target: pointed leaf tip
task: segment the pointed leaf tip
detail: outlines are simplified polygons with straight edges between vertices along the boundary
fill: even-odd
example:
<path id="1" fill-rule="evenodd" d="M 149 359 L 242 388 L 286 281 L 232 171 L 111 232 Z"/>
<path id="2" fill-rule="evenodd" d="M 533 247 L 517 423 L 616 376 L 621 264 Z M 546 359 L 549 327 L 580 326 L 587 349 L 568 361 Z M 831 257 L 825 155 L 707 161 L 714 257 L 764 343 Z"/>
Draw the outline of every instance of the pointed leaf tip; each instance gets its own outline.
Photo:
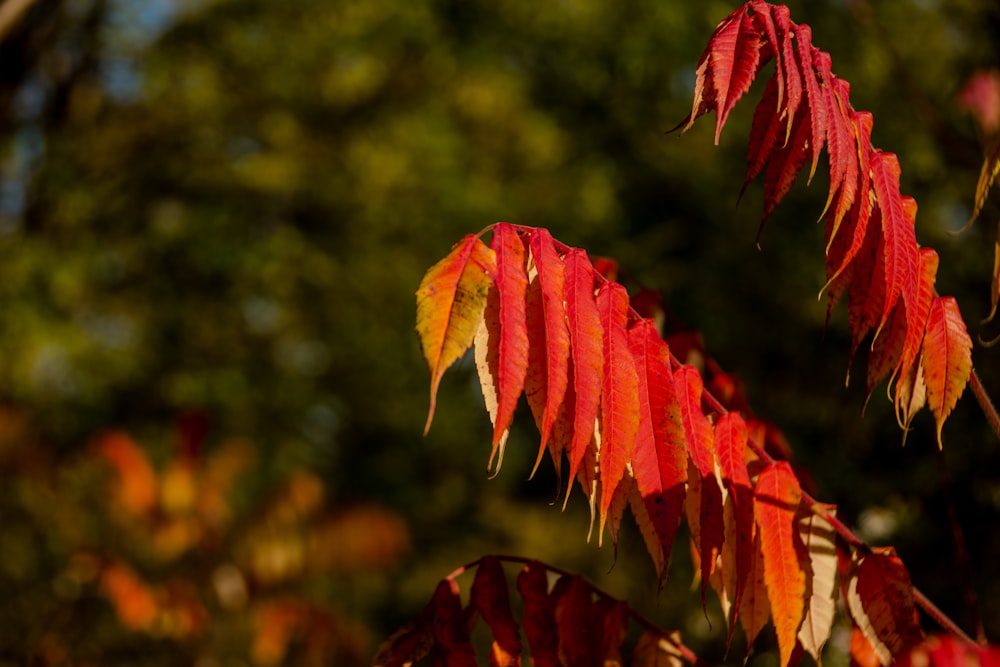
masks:
<path id="1" fill-rule="evenodd" d="M 453 247 L 449 254 L 426 272 L 416 293 L 417 305 L 416 328 L 422 351 L 431 371 L 430 406 L 424 433 L 428 432 L 434 415 L 438 386 L 445 371 L 471 346 L 483 316 L 488 293 L 493 283 L 496 270 L 495 254 L 475 235 L 469 234 Z"/>

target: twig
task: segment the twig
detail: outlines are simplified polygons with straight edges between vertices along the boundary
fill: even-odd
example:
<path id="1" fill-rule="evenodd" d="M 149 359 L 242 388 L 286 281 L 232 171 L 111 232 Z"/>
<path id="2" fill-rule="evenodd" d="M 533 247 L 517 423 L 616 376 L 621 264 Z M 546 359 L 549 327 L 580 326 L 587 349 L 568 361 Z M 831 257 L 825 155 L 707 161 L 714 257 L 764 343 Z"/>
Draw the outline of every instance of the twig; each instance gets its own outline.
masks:
<path id="1" fill-rule="evenodd" d="M 974 367 L 970 375 L 969 385 L 972 390 L 974 395 L 995 435 L 1000 439 L 1000 415 L 982 384 Z"/>

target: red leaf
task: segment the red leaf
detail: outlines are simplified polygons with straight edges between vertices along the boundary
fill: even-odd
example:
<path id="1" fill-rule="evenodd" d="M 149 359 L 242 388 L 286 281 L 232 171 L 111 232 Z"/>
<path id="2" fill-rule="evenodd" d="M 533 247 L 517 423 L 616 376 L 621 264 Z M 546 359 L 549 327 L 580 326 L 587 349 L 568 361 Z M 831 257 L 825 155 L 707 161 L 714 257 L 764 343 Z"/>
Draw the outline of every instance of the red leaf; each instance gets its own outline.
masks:
<path id="1" fill-rule="evenodd" d="M 483 620 L 492 632 L 493 638 L 490 655 L 490 666 L 495 667 L 519 667 L 522 649 L 518 625 L 511 610 L 506 578 L 500 562 L 496 557 L 486 556 L 480 562 L 471 588 L 470 605 L 478 611 Z"/>
<path id="2" fill-rule="evenodd" d="M 745 460 L 748 434 L 746 425 L 739 413 L 729 412 L 721 417 L 714 427 L 715 439 L 714 443 L 723 483 L 728 493 L 727 503 L 732 503 L 735 533 L 727 532 L 726 541 L 734 541 L 732 550 L 735 557 L 735 594 L 733 600 L 734 615 L 730 628 L 730 641 L 741 604 L 743 592 L 749 578 L 752 561 L 754 513 L 753 491 Z"/>
<path id="3" fill-rule="evenodd" d="M 528 342 L 525 307 L 527 284 L 524 244 L 515 228 L 507 223 L 498 223 L 493 229 L 492 249 L 496 257 L 496 289 L 489 291 L 483 321 L 476 335 L 476 364 L 487 409 L 494 426 L 492 446 L 488 468 L 492 470 L 495 457 L 497 461 L 494 474 L 499 471 L 510 426 L 519 396 L 523 390 L 528 364 Z"/>
<path id="4" fill-rule="evenodd" d="M 807 142 L 812 154 L 812 164 L 807 182 L 811 182 L 819 161 L 819 157 L 824 145 L 828 130 L 828 115 L 827 111 L 829 102 L 827 98 L 830 94 L 830 88 L 819 84 L 813 64 L 819 52 L 811 45 L 811 28 L 807 25 L 799 25 L 794 28 L 798 52 L 798 67 L 802 75 L 810 117 L 810 126 L 811 136 Z"/>
<path id="5" fill-rule="evenodd" d="M 852 267 L 848 313 L 848 322 L 852 332 L 852 341 L 848 367 L 852 366 L 854 357 L 862 341 L 877 323 L 884 300 L 885 287 L 882 257 L 882 243 L 879 233 L 880 212 L 876 209 L 871 220 L 863 243 L 853 262 Z"/>
<path id="6" fill-rule="evenodd" d="M 843 218 L 851 207 L 857 194 L 858 178 L 858 152 L 856 147 L 855 132 L 852 124 L 849 103 L 849 83 L 830 74 L 829 79 L 832 93 L 826 96 L 828 105 L 827 113 L 828 118 L 827 148 L 829 157 L 830 175 L 829 192 L 825 210 L 829 210 L 834 201 L 835 195 L 839 193 L 836 205 L 832 210 L 829 235 L 835 236 Z"/>
<path id="7" fill-rule="evenodd" d="M 972 342 L 967 332 L 956 301 L 953 297 L 935 297 L 931 302 L 923 344 L 921 361 L 927 392 L 927 403 L 936 420 L 938 445 L 942 445 L 941 434 L 943 423 L 954 407 L 968 382 L 972 369 L 971 352 Z"/>
<path id="8" fill-rule="evenodd" d="M 770 215 L 790 190 L 799 172 L 809 156 L 808 148 L 812 139 L 812 121 L 808 108 L 800 108 L 793 121 L 789 138 L 785 146 L 773 153 L 765 171 L 764 184 L 764 210 L 758 232 L 758 241 L 765 224 Z"/>
<path id="9" fill-rule="evenodd" d="M 612 667 L 616 665 L 622 665 L 623 659 L 621 648 L 627 636 L 629 607 L 623 602 L 606 598 L 600 598 L 594 606 L 594 612 L 598 622 L 598 633 L 600 640 L 597 664 L 601 667 Z"/>
<path id="10" fill-rule="evenodd" d="M 717 555 L 721 552 L 724 538 L 723 503 L 720 483 L 715 471 L 714 434 L 710 423 L 701 410 L 703 383 L 700 375 L 694 367 L 684 365 L 678 369 L 674 376 L 690 461 L 695 470 L 688 473 L 688 492 L 686 508 L 689 524 L 700 562 L 703 604 L 706 587 L 714 567 Z"/>
<path id="11" fill-rule="evenodd" d="M 658 335 L 652 320 L 640 320 L 629 331 L 629 344 L 638 370 L 640 423 L 632 458 L 632 469 L 638 489 L 656 532 L 664 553 L 669 556 L 683 510 L 687 475 L 687 454 L 679 405 L 670 366 L 670 350 Z"/>
<path id="12" fill-rule="evenodd" d="M 908 304 L 914 300 L 918 278 L 918 249 L 914 228 L 916 205 L 912 199 L 904 199 L 899 192 L 900 167 L 895 155 L 875 150 L 871 158 L 872 184 L 881 214 L 885 289 L 884 301 L 878 325 L 879 331 L 888 318 L 896 301 L 900 296 Z"/>
<path id="13" fill-rule="evenodd" d="M 596 300 L 603 330 L 604 371 L 600 417 L 600 448 L 599 457 L 601 490 L 599 536 L 599 544 L 614 492 L 625 471 L 626 464 L 630 461 L 639 424 L 639 411 L 638 396 L 639 382 L 634 363 L 628 344 L 627 327 L 629 304 L 626 289 L 617 283 L 607 282 L 601 286 Z"/>
<path id="14" fill-rule="evenodd" d="M 845 203 L 846 190 L 842 188 L 837 207 L 832 219 L 828 215 L 827 234 L 827 270 L 828 286 L 849 266 L 860 249 L 866 236 L 872 208 L 872 203 L 869 196 L 870 188 L 870 135 L 873 125 L 873 118 L 869 112 L 852 112 L 852 123 L 857 142 L 857 181 L 851 203 Z M 843 209 L 849 222 L 847 230 L 841 230 L 836 217 Z"/>
<path id="15" fill-rule="evenodd" d="M 417 320 L 416 327 L 423 353 L 431 371 L 430 409 L 424 433 L 428 431 L 434 415 L 438 387 L 444 372 L 453 363 L 471 346 L 482 319 L 488 293 L 493 283 L 496 270 L 494 253 L 474 235 L 470 234 L 454 246 L 447 256 L 427 271 L 417 291 Z"/>
<path id="16" fill-rule="evenodd" d="M 573 400 L 572 437 L 568 453 L 570 466 L 569 483 L 575 478 L 592 437 L 599 410 L 604 367 L 602 326 L 594 295 L 594 271 L 584 250 L 571 249 L 565 257 L 565 298 L 567 319 L 571 342 L 572 378 Z"/>
<path id="17" fill-rule="evenodd" d="M 992 646 L 975 645 L 951 636 L 944 635 L 930 637 L 898 658 L 895 664 L 899 667 L 966 667 L 972 665 L 980 667 L 997 667 L 1000 663 L 1000 647 Z"/>
<path id="18" fill-rule="evenodd" d="M 496 255 L 497 271 L 496 283 L 499 302 L 500 335 L 498 343 L 497 378 L 498 408 L 494 424 L 493 443 L 494 451 L 506 439 L 519 396 L 523 390 L 528 362 L 527 330 L 525 304 L 527 287 L 526 256 L 523 242 L 516 230 L 507 223 L 500 223 L 494 227 L 491 246 Z"/>
<path id="19" fill-rule="evenodd" d="M 803 93 L 803 85 L 802 76 L 798 68 L 795 53 L 795 47 L 792 42 L 795 25 L 790 19 L 790 13 L 787 7 L 783 5 L 772 6 L 772 14 L 781 45 L 774 45 L 778 60 L 783 70 L 785 84 L 786 102 L 783 113 L 787 121 L 785 142 L 786 146 L 792 133 L 792 121 L 797 117 Z"/>
<path id="20" fill-rule="evenodd" d="M 862 558 L 856 565 L 849 580 L 847 600 L 852 617 L 871 645 L 882 664 L 887 665 L 902 653 L 923 640 L 923 632 L 920 627 L 909 575 L 901 561 L 891 547 L 878 550 Z"/>
<path id="21" fill-rule="evenodd" d="M 469 629 L 460 596 L 458 584 L 452 579 L 444 579 L 438 585 L 431 602 L 434 611 L 433 634 L 436 643 L 434 653 L 443 652 L 443 663 L 450 667 L 476 667 L 475 651 L 471 643 Z"/>
<path id="22" fill-rule="evenodd" d="M 555 602 L 549 594 L 547 570 L 541 563 L 532 562 L 525 565 L 517 579 L 517 586 L 522 598 L 524 609 L 522 623 L 529 648 L 529 656 L 533 667 L 558 667 L 557 647 L 558 643 L 555 616 Z"/>
<path id="23" fill-rule="evenodd" d="M 795 517 L 801 501 L 801 491 L 797 480 L 788 462 L 770 463 L 759 475 L 755 489 L 755 514 L 757 527 L 760 532 L 764 567 L 764 575 L 774 624 L 777 634 L 781 665 L 788 665 L 797 640 L 797 635 L 803 616 L 803 607 L 806 588 L 805 574 L 799 563 L 795 543 Z"/>
<path id="24" fill-rule="evenodd" d="M 695 74 L 695 92 L 691 112 L 684 127 L 685 132 L 703 114 L 715 110 L 715 143 L 719 144 L 719 136 L 732 108 L 749 88 L 760 67 L 760 36 L 747 11 L 747 6 L 743 6 L 721 21 L 709 39 L 708 46 L 698 62 L 698 68 Z"/>
<path id="25" fill-rule="evenodd" d="M 767 82 L 762 98 L 754 112 L 751 126 L 747 160 L 747 170 L 740 194 L 741 198 L 749 183 L 759 174 L 775 152 L 780 149 L 779 139 L 783 125 L 780 109 L 781 82 L 783 78 L 778 76 L 781 70 L 777 68 L 775 74 Z"/>
<path id="26" fill-rule="evenodd" d="M 593 591 L 589 585 L 578 577 L 567 577 L 565 591 L 560 595 L 555 591 L 556 602 L 555 611 L 556 631 L 558 635 L 558 657 L 561 665 L 587 667 L 602 667 L 600 656 L 601 633 L 593 599 Z"/>
<path id="27" fill-rule="evenodd" d="M 541 434 L 540 450 L 544 450 L 565 394 L 568 381 L 569 337 L 563 300 L 564 290 L 564 271 L 562 261 L 558 255 L 551 236 L 546 229 L 533 229 L 530 238 L 529 286 L 527 296 L 527 318 L 529 349 L 529 363 L 525 386 L 525 394 Z"/>

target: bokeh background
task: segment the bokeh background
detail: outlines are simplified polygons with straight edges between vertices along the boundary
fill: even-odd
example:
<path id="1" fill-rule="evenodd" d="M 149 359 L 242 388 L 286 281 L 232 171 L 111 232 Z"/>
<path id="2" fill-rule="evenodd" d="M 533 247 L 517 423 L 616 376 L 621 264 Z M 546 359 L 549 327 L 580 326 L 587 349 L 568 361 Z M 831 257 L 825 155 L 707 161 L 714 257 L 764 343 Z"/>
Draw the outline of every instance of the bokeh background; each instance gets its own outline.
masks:
<path id="1" fill-rule="evenodd" d="M 0 665 L 193 664 L 200 665 L 369 664 L 378 643 L 417 612 L 441 576 L 489 552 L 530 556 L 587 576 L 684 638 L 711 662 L 723 662 L 725 632 L 714 603 L 703 613 L 682 541 L 663 592 L 630 523 L 617 550 L 586 543 L 588 512 L 581 494 L 561 513 L 551 467 L 527 480 L 538 442 L 530 417 L 519 419 L 500 475 L 486 479 L 490 427 L 471 364 L 461 363 L 445 377 L 431 434 L 422 438 L 429 379 L 413 330 L 414 293 L 422 274 L 462 236 L 500 220 L 549 228 L 558 240 L 617 260 L 630 281 L 661 291 L 671 315 L 702 335 L 710 355 L 744 382 L 752 409 L 779 427 L 818 495 L 873 544 L 895 544 L 918 586 L 972 633 L 979 617 L 989 638 L 1000 642 L 1000 449 L 971 396 L 962 397 L 938 453 L 930 415 L 919 416 L 905 446 L 881 388 L 864 411 L 863 376 L 844 388 L 849 340 L 842 309 L 825 324 L 821 214 L 827 185 L 821 173 L 807 189 L 803 178 L 754 244 L 762 197 L 755 183 L 737 207 L 756 87 L 713 147 L 711 116 L 681 137 L 666 132 L 689 112 L 696 61 L 716 24 L 739 4 L 733 1 L 603 0 L 6 0 L 0 4 Z M 901 156 L 904 190 L 920 203 L 916 237 L 941 253 L 938 291 L 957 296 L 972 334 L 992 339 L 1000 326 L 977 324 L 987 312 L 998 206 L 963 235 L 949 235 L 968 219 L 983 151 L 972 118 L 954 99 L 970 74 L 1000 64 L 1000 6 L 987 0 L 790 1 L 793 20 L 812 25 L 815 44 L 832 54 L 835 73 L 851 82 L 854 107 L 875 113 L 874 144 Z M 976 346 L 973 358 L 987 388 L 1000 396 L 1000 350 Z M 843 664 L 844 631 L 835 632 L 829 664 Z M 766 636 L 753 662 L 773 664 Z M 957 555 L 954 526 L 963 530 L 965 555 Z"/>

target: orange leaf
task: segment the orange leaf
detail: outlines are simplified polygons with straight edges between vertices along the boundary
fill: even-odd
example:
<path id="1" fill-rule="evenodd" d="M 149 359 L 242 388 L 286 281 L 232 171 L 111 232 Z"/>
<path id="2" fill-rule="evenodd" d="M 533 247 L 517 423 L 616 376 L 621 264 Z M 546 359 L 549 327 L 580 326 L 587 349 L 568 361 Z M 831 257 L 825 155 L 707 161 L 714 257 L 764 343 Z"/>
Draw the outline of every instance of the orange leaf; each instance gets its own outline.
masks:
<path id="1" fill-rule="evenodd" d="M 943 423 L 954 407 L 968 382 L 972 370 L 971 352 L 972 342 L 967 332 L 956 301 L 953 297 L 935 297 L 931 302 L 922 350 L 921 364 L 927 389 L 927 403 L 937 422 L 937 439 L 940 448 L 942 443 L 941 434 Z"/>
<path id="2" fill-rule="evenodd" d="M 861 630 L 883 665 L 888 665 L 902 653 L 923 640 L 923 632 L 920 627 L 909 575 L 893 548 L 878 549 L 866 556 L 862 556 L 853 569 L 848 585 L 847 602 L 854 621 Z"/>
<path id="3" fill-rule="evenodd" d="M 110 463 L 115 470 L 117 481 L 113 494 L 117 505 L 133 516 L 138 516 L 153 510 L 156 504 L 158 482 L 155 470 L 143 451 L 128 434 L 120 431 L 111 431 L 101 436 L 97 446 L 101 456 Z"/>
<path id="4" fill-rule="evenodd" d="M 739 618 L 746 637 L 748 651 L 759 633 L 767 623 L 771 614 L 770 606 L 764 572 L 764 558 L 761 547 L 760 530 L 755 530 L 751 563 L 751 568 L 739 611 Z"/>
<path id="5" fill-rule="evenodd" d="M 438 385 L 446 369 L 460 357 L 471 345 L 483 316 L 487 295 L 493 283 L 496 267 L 494 253 L 474 235 L 470 234 L 452 248 L 451 252 L 427 271 L 417 291 L 417 310 L 416 327 L 423 353 L 431 371 L 430 408 L 424 432 L 428 431 L 434 415 Z"/>
<path id="6" fill-rule="evenodd" d="M 527 318 L 529 349 L 529 362 L 525 388 L 525 393 L 541 435 L 540 449 L 545 449 L 567 389 L 570 342 L 564 305 L 564 265 L 556 250 L 550 233 L 544 229 L 533 229 L 530 238 L 529 286 L 527 296 Z"/>
<path id="7" fill-rule="evenodd" d="M 639 382 L 634 363 L 628 344 L 627 327 L 629 303 L 626 289 L 617 283 L 607 282 L 599 289 L 596 302 L 603 329 L 604 372 L 600 416 L 600 450 L 599 457 L 601 492 L 599 531 L 599 544 L 614 491 L 625 472 L 625 468 L 631 457 L 639 424 L 639 407 L 638 398 Z"/>
<path id="8" fill-rule="evenodd" d="M 500 468 L 512 418 L 524 386 L 528 363 L 528 341 L 525 306 L 527 288 L 526 255 L 524 245 L 516 229 L 507 222 L 494 225 L 491 246 L 496 258 L 496 289 L 489 291 L 483 320 L 475 339 L 476 362 L 487 408 L 494 426 L 491 452 L 488 468 L 493 468 L 493 459 L 497 458 L 496 471 Z"/>
<path id="9" fill-rule="evenodd" d="M 487 556 L 480 561 L 471 589 L 470 605 L 478 611 L 483 620 L 492 632 L 493 638 L 490 654 L 490 666 L 495 667 L 519 667 L 522 649 L 518 627 L 511 610 L 506 578 L 500 562 L 496 557 Z"/>
<path id="10" fill-rule="evenodd" d="M 806 576 L 799 563 L 795 543 L 796 536 L 795 517 L 801 501 L 801 490 L 789 464 L 783 461 L 769 464 L 759 475 L 755 489 L 755 518 L 760 535 L 764 566 L 764 576 L 778 640 L 779 651 L 782 665 L 788 665 L 796 644 L 798 631 L 803 617 Z"/>

